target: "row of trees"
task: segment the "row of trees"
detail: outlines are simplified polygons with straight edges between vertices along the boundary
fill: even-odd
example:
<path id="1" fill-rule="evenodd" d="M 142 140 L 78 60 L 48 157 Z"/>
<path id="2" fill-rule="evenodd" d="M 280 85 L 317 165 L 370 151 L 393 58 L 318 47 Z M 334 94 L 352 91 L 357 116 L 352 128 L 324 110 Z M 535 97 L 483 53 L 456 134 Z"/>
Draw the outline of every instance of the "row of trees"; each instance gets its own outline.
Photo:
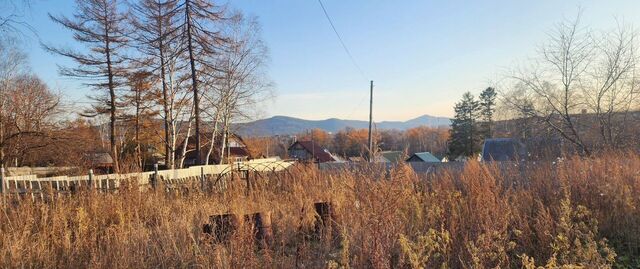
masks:
<path id="1" fill-rule="evenodd" d="M 378 130 L 372 133 L 372 137 L 374 142 L 374 152 L 387 150 L 404 151 L 408 154 L 427 151 L 442 157 L 446 152 L 448 133 L 448 129 L 444 127 L 435 128 L 424 126 L 420 126 L 402 131 L 398 130 Z M 312 140 L 328 149 L 333 153 L 346 157 L 353 157 L 366 156 L 368 152 L 368 129 L 362 129 L 346 128 L 334 134 L 330 134 L 323 130 L 319 129 L 313 129 L 308 132 L 297 135 L 297 139 L 302 140 Z"/>
<path id="2" fill-rule="evenodd" d="M 117 172 L 126 149 L 132 154 L 138 165 L 142 165 L 144 148 L 150 148 L 148 141 L 159 140 L 167 167 L 180 166 L 182 162 L 176 158 L 185 155 L 189 138 L 195 139 L 195 149 L 199 164 L 209 159 L 201 149 L 206 148 L 201 143 L 203 135 L 211 136 L 209 140 L 213 146 L 217 137 L 225 138 L 232 121 L 248 116 L 247 110 L 268 91 L 270 85 L 265 75 L 267 48 L 260 36 L 260 27 L 256 20 L 209 0 L 141 0 L 124 3 L 116 0 L 77 0 L 75 11 L 71 17 L 50 15 L 52 20 L 72 32 L 79 49 L 46 44 L 45 48 L 51 52 L 71 59 L 76 64 L 60 68 L 60 74 L 79 79 L 95 91 L 90 96 L 95 103 L 81 115 L 99 118 L 107 114 L 110 153 L 115 161 L 114 167 Z M 133 141 L 129 147 L 122 143 L 123 129 L 129 127 L 135 130 L 128 135 Z M 155 126 L 155 137 L 143 138 L 145 127 Z M 156 124 L 158 117 L 163 124 Z"/>
<path id="3" fill-rule="evenodd" d="M 530 140 L 560 141 L 561 150 L 589 155 L 596 151 L 605 150 L 638 149 L 640 136 L 637 131 L 640 126 L 640 81 L 637 31 L 632 27 L 619 22 L 616 28 L 600 31 L 582 25 L 580 15 L 575 19 L 559 23 L 550 31 L 549 38 L 542 46 L 538 55 L 512 71 L 501 80 L 498 86 L 502 89 L 500 103 L 503 119 L 500 134 Z M 450 156 L 470 156 L 480 151 L 482 139 L 493 135 L 493 108 L 495 104 L 495 91 L 487 89 L 478 101 L 468 92 L 455 107 L 455 118 L 452 124 L 449 151 Z"/>
<path id="4" fill-rule="evenodd" d="M 72 32 L 75 43 L 72 47 L 42 44 L 49 52 L 71 59 L 74 64 L 59 68 L 62 75 L 81 80 L 86 87 L 95 90 L 89 95 L 93 101 L 91 107 L 79 113 L 90 121 L 75 119 L 72 112 L 78 110 L 73 105 L 69 106 L 29 70 L 26 56 L 20 48 L 23 31 L 32 29 L 20 19 L 38 3 L 25 0 L 0 4 L 0 63 L 0 160 L 3 165 L 79 165 L 81 161 L 73 157 L 86 158 L 89 153 L 107 149 L 113 158 L 115 171 L 123 166 L 120 162 L 124 160 L 138 170 L 149 158 L 161 155 L 168 167 L 181 166 L 188 150 L 195 150 L 203 163 L 213 151 L 199 152 L 207 146 L 201 144 L 202 136 L 210 136 L 211 146 L 225 139 L 232 122 L 252 116 L 257 101 L 268 97 L 271 85 L 266 75 L 268 50 L 261 38 L 260 27 L 256 19 L 209 0 L 142 0 L 136 1 L 96 0 L 76 0 L 74 13 L 69 17 L 50 15 L 52 20 Z M 73 153 L 67 158 L 49 158 L 64 152 Z M 189 139 L 194 140 L 197 147 L 190 147 Z"/>
<path id="5" fill-rule="evenodd" d="M 485 139 L 493 136 L 494 116 L 497 93 L 494 88 L 490 87 L 482 91 L 478 100 L 469 92 L 465 93 L 460 101 L 456 103 L 454 108 L 455 114 L 451 124 L 448 149 L 448 155 L 454 158 L 460 156 L 472 156 L 481 151 L 482 143 Z"/>

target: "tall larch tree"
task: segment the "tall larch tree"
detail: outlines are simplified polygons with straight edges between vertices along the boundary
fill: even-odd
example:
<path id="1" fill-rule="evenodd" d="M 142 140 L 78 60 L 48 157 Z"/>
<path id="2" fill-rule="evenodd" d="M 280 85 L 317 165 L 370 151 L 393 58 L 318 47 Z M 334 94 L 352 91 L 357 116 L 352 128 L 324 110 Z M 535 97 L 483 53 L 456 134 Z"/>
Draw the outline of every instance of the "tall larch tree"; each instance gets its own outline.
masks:
<path id="1" fill-rule="evenodd" d="M 151 73 L 160 81 L 160 103 L 162 107 L 162 115 L 164 127 L 164 138 L 165 164 L 170 168 L 174 168 L 176 148 L 175 141 L 175 119 L 176 88 L 171 77 L 170 65 L 176 61 L 183 47 L 180 30 L 180 18 L 177 0 L 141 0 L 131 5 L 131 21 L 135 30 L 132 35 L 134 46 L 141 55 L 141 61 L 152 67 Z"/>
<path id="2" fill-rule="evenodd" d="M 60 73 L 65 76 L 83 79 L 86 85 L 95 89 L 99 93 L 91 96 L 96 102 L 90 110 L 86 111 L 85 116 L 94 116 L 102 114 L 109 114 L 109 129 L 110 149 L 114 164 L 115 173 L 119 171 L 117 142 L 116 138 L 117 104 L 120 88 L 125 78 L 125 58 L 122 53 L 126 49 L 127 41 L 125 28 L 122 23 L 126 21 L 124 15 L 120 12 L 117 0 L 76 0 L 76 8 L 74 14 L 70 17 L 49 15 L 52 20 L 71 31 L 75 40 L 87 49 L 75 49 L 45 46 L 50 52 L 70 58 L 78 65 L 74 67 L 60 67 Z"/>
<path id="3" fill-rule="evenodd" d="M 134 143 L 133 154 L 136 161 L 137 168 L 141 169 L 144 168 L 144 161 L 143 146 L 148 148 L 149 144 L 143 145 L 142 143 L 141 134 L 144 130 L 145 124 L 151 121 L 158 114 L 152 108 L 153 101 L 155 100 L 152 90 L 152 77 L 150 72 L 142 70 L 139 70 L 131 73 L 128 77 L 127 85 L 128 89 L 123 99 L 127 105 L 127 112 L 124 118 L 133 125 L 134 133 L 133 141 Z"/>
<path id="4" fill-rule="evenodd" d="M 184 19 L 181 26 L 181 35 L 186 46 L 186 55 L 190 72 L 191 85 L 193 96 L 193 100 L 195 123 L 195 151 L 197 164 L 202 164 L 201 139 L 201 117 L 200 109 L 201 89 L 199 86 L 201 71 L 204 68 L 214 68 L 212 64 L 208 60 L 212 58 L 211 56 L 216 54 L 221 43 L 225 42 L 219 31 L 220 24 L 225 20 L 225 8 L 209 0 L 183 0 L 178 6 L 178 11 Z"/>

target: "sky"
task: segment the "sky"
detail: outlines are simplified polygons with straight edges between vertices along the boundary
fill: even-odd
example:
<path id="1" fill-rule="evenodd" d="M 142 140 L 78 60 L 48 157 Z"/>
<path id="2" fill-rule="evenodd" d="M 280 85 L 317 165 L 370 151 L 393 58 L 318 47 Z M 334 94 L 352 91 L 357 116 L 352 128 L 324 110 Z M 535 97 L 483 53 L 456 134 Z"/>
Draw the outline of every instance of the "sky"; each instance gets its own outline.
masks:
<path id="1" fill-rule="evenodd" d="M 281 115 L 310 119 L 338 118 L 368 120 L 369 81 L 374 80 L 373 120 L 406 120 L 426 114 L 436 116 L 453 116 L 453 104 L 467 91 L 477 94 L 516 66 L 534 57 L 555 24 L 565 19 L 573 19 L 582 9 L 582 20 L 585 26 L 604 31 L 614 29 L 617 20 L 640 27 L 640 1 L 634 0 L 589 1 L 583 0 L 492 1 L 426 0 L 385 1 L 373 0 L 322 0 L 336 28 L 355 60 L 355 65 L 344 50 L 324 14 L 318 0 L 230 0 L 228 6 L 257 17 L 262 26 L 262 35 L 270 50 L 269 75 L 274 84 L 274 97 L 263 101 L 256 109 L 260 118 Z M 47 13 L 70 15 L 74 9 L 74 0 L 36 0 L 27 20 L 37 32 L 38 37 L 28 37 L 23 49 L 29 54 L 32 70 L 74 104 L 86 104 L 90 90 L 79 82 L 59 76 L 57 65 L 72 65 L 69 60 L 48 53 L 41 48 L 38 41 L 58 46 L 75 46 L 71 33 L 50 21 Z"/>

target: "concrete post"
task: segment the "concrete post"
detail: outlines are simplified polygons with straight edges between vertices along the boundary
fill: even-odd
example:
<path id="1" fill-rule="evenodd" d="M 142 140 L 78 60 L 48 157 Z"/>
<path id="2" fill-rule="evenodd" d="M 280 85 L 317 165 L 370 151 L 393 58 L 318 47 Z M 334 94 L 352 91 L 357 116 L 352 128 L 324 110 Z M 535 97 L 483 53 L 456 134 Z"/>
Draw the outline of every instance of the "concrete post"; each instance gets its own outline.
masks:
<path id="1" fill-rule="evenodd" d="M 201 185 L 201 189 L 204 193 L 205 187 L 205 181 L 204 168 L 205 167 L 201 166 L 200 173 L 201 173 L 200 177 Z"/>
<path id="2" fill-rule="evenodd" d="M 156 164 L 158 163 L 154 164 L 154 174 L 152 183 L 152 187 L 155 191 L 158 180 L 158 164 Z"/>
<path id="3" fill-rule="evenodd" d="M 89 176 L 88 184 L 88 188 L 91 189 L 93 189 L 93 171 L 91 168 L 89 171 L 88 177 Z"/>
<path id="4" fill-rule="evenodd" d="M 0 193 L 2 193 L 3 198 L 5 197 L 7 192 L 6 187 L 8 184 L 5 183 L 6 179 L 5 174 L 5 169 L 6 168 L 2 167 L 0 169 Z"/>

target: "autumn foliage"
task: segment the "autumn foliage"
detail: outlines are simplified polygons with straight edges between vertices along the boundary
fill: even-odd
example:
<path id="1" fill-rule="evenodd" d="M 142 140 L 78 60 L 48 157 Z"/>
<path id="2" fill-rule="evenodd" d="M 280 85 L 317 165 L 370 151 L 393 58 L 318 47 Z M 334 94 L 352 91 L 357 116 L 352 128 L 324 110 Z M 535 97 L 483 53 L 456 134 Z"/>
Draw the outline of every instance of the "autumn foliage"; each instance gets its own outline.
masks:
<path id="1" fill-rule="evenodd" d="M 420 152 L 430 152 L 439 156 L 443 156 L 447 150 L 447 140 L 449 136 L 448 128 L 442 127 L 437 128 L 425 126 L 420 126 L 403 130 L 374 130 L 372 135 L 374 151 L 405 151 L 409 154 Z M 368 129 L 345 128 L 333 134 L 327 132 L 321 129 L 313 129 L 297 135 L 298 140 L 312 140 L 328 149 L 333 153 L 345 157 L 354 157 L 365 156 L 368 151 L 367 147 L 368 143 Z"/>

